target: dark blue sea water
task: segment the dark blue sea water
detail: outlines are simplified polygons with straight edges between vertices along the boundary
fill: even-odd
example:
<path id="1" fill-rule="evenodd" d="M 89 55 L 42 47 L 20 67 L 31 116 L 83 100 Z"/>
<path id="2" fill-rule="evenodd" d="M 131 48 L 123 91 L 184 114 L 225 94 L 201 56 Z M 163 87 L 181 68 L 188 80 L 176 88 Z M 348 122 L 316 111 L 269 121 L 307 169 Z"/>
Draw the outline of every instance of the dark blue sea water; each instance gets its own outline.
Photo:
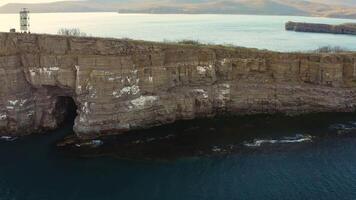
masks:
<path id="1" fill-rule="evenodd" d="M 322 115 L 293 118 L 275 117 L 258 117 L 206 120 L 196 121 L 150 130 L 159 131 L 173 129 L 179 132 L 186 130 L 189 134 L 199 132 L 198 136 L 192 136 L 192 142 L 188 142 L 187 138 L 173 144 L 190 147 L 195 145 L 204 148 L 210 145 L 216 149 L 215 144 L 220 148 L 229 143 L 239 146 L 234 153 L 196 156 L 175 157 L 171 159 L 129 160 L 111 156 L 84 158 L 77 155 L 71 156 L 70 152 L 59 150 L 54 143 L 70 132 L 70 125 L 44 135 L 39 135 L 22 138 L 13 142 L 0 142 L 0 200 L 12 199 L 31 200 L 51 199 L 55 200 L 76 199 L 90 200 L 121 199 L 168 199 L 172 200 L 179 199 L 189 200 L 206 199 L 356 199 L 356 131 L 356 127 L 352 119 L 356 120 L 355 115 L 330 115 L 326 117 Z M 258 141 L 252 138 L 283 141 L 296 133 L 313 135 L 312 141 L 303 141 L 292 143 L 264 143 L 260 146 L 249 147 L 242 141 Z M 204 133 L 209 139 L 204 140 Z"/>

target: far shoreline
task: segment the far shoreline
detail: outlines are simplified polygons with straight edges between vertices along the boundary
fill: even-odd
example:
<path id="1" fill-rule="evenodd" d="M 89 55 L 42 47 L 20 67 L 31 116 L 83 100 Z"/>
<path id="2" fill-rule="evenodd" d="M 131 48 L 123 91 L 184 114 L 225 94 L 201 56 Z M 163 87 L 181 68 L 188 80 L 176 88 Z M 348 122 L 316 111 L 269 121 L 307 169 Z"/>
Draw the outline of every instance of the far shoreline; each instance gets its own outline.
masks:
<path id="1" fill-rule="evenodd" d="M 62 13 L 66 14 L 70 13 L 75 14 L 81 14 L 86 13 L 84 14 L 101 13 L 113 13 L 121 15 L 214 15 L 218 16 L 221 15 L 242 16 L 261 16 L 282 17 L 296 17 L 315 18 L 325 19 L 346 20 L 351 20 L 356 22 L 356 18 L 331 17 L 325 16 L 300 15 L 289 15 L 269 14 L 258 14 L 228 13 L 164 13 L 134 12 L 125 12 L 105 11 L 70 11 L 50 12 L 40 12 L 32 11 L 31 14 L 58 14 Z M 0 15 L 13 14 L 19 14 L 16 12 L 0 12 Z"/>

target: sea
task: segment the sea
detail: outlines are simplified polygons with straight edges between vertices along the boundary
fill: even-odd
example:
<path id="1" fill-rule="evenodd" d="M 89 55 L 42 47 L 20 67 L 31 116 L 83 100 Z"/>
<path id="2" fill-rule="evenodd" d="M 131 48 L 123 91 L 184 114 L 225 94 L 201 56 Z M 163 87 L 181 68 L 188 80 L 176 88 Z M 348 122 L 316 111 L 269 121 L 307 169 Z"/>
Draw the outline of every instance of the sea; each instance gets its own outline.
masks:
<path id="1" fill-rule="evenodd" d="M 229 116 L 178 122 L 173 124 L 135 132 L 129 138 L 115 137 L 105 140 L 103 146 L 84 149 L 79 147 L 63 148 L 56 146 L 65 136 L 72 135 L 73 118 L 68 116 L 68 121 L 56 130 L 15 139 L 0 138 L 0 200 L 109 200 L 114 199 L 143 200 L 177 200 L 282 199 L 326 199 L 356 199 L 356 113 L 322 113 L 290 117 L 279 115 Z M 286 52 L 293 51 L 309 51 L 322 46 L 338 46 L 356 51 L 356 37 L 343 35 L 286 32 L 283 24 L 289 20 L 296 21 L 332 23 L 356 22 L 352 20 L 286 16 L 209 15 L 168 15 L 101 13 L 57 13 L 55 14 L 31 14 L 31 29 L 33 33 L 44 33 L 55 34 L 60 27 L 77 28 L 93 36 L 120 38 L 124 37 L 143 40 L 162 41 L 196 40 L 206 43 L 235 45 Z M 0 14 L 0 32 L 18 26 L 18 16 L 14 14 Z"/>
<path id="2" fill-rule="evenodd" d="M 284 26 L 287 21 L 324 23 L 331 24 L 352 23 L 356 23 L 356 20 L 289 16 L 268 16 L 246 15 L 199 15 L 177 14 L 130 14 L 108 13 L 34 13 L 30 15 L 30 28 L 33 33 L 45 33 L 56 34 L 60 28 L 78 28 L 83 32 L 92 36 L 122 38 L 126 38 L 155 41 L 169 41 L 173 42 L 183 40 L 196 40 L 203 43 L 232 45 L 279 51 L 303 51 L 314 50 L 320 47 L 327 46 L 335 46 L 345 48 L 351 50 L 356 50 L 356 37 L 348 35 L 341 35 L 310 33 L 300 33 L 285 31 Z M 0 14 L 0 31 L 6 32 L 13 28 L 19 29 L 19 14 Z"/>

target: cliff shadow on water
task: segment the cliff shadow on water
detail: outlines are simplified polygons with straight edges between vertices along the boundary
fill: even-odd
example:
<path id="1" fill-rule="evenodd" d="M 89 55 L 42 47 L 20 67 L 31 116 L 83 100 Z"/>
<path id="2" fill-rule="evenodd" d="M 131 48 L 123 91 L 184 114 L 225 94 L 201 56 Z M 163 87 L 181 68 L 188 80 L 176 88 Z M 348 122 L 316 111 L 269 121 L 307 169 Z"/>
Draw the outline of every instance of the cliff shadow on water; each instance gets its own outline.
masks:
<path id="1" fill-rule="evenodd" d="M 336 139 L 340 137 L 352 137 L 356 136 L 356 113 L 319 113 L 317 114 L 308 114 L 296 116 L 288 116 L 280 114 L 270 115 L 226 116 L 183 121 L 179 121 L 175 123 L 145 130 L 133 131 L 121 135 L 107 136 L 100 139 L 103 144 L 100 147 L 96 146 L 81 146 L 77 144 L 72 146 L 63 148 L 63 152 L 71 156 L 87 157 L 106 156 L 111 156 L 121 158 L 139 160 L 170 160 L 180 158 L 214 156 L 222 156 L 231 154 L 261 151 L 265 152 L 288 151 L 303 149 L 310 147 L 325 139 Z"/>

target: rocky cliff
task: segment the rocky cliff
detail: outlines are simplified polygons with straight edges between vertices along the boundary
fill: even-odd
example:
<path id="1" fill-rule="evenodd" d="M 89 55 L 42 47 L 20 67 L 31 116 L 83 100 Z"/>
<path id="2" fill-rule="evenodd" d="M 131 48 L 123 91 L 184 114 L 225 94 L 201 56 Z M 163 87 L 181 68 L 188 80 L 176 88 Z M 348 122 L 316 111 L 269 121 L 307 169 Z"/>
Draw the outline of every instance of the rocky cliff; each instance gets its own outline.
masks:
<path id="1" fill-rule="evenodd" d="M 352 23 L 348 23 L 339 25 L 319 24 L 315 23 L 309 23 L 291 22 L 287 22 L 285 26 L 286 30 L 300 32 L 305 32 L 324 33 L 341 34 L 356 35 L 356 24 Z"/>
<path id="2" fill-rule="evenodd" d="M 231 48 L 216 46 L 200 46 L 156 43 L 113 39 L 68 37 L 45 35 L 6 33 L 0 33 L 0 135 L 23 135 L 56 128 L 63 119 L 67 99 L 73 99 L 78 108 L 74 129 L 77 135 L 82 138 L 93 137 L 103 134 L 115 134 L 134 129 L 146 128 L 185 119 L 214 116 L 220 114 L 233 114 L 278 113 L 295 114 L 315 112 L 354 112 L 356 104 L 356 54 L 347 53 L 339 54 L 319 54 L 281 53 L 242 48 Z"/>

